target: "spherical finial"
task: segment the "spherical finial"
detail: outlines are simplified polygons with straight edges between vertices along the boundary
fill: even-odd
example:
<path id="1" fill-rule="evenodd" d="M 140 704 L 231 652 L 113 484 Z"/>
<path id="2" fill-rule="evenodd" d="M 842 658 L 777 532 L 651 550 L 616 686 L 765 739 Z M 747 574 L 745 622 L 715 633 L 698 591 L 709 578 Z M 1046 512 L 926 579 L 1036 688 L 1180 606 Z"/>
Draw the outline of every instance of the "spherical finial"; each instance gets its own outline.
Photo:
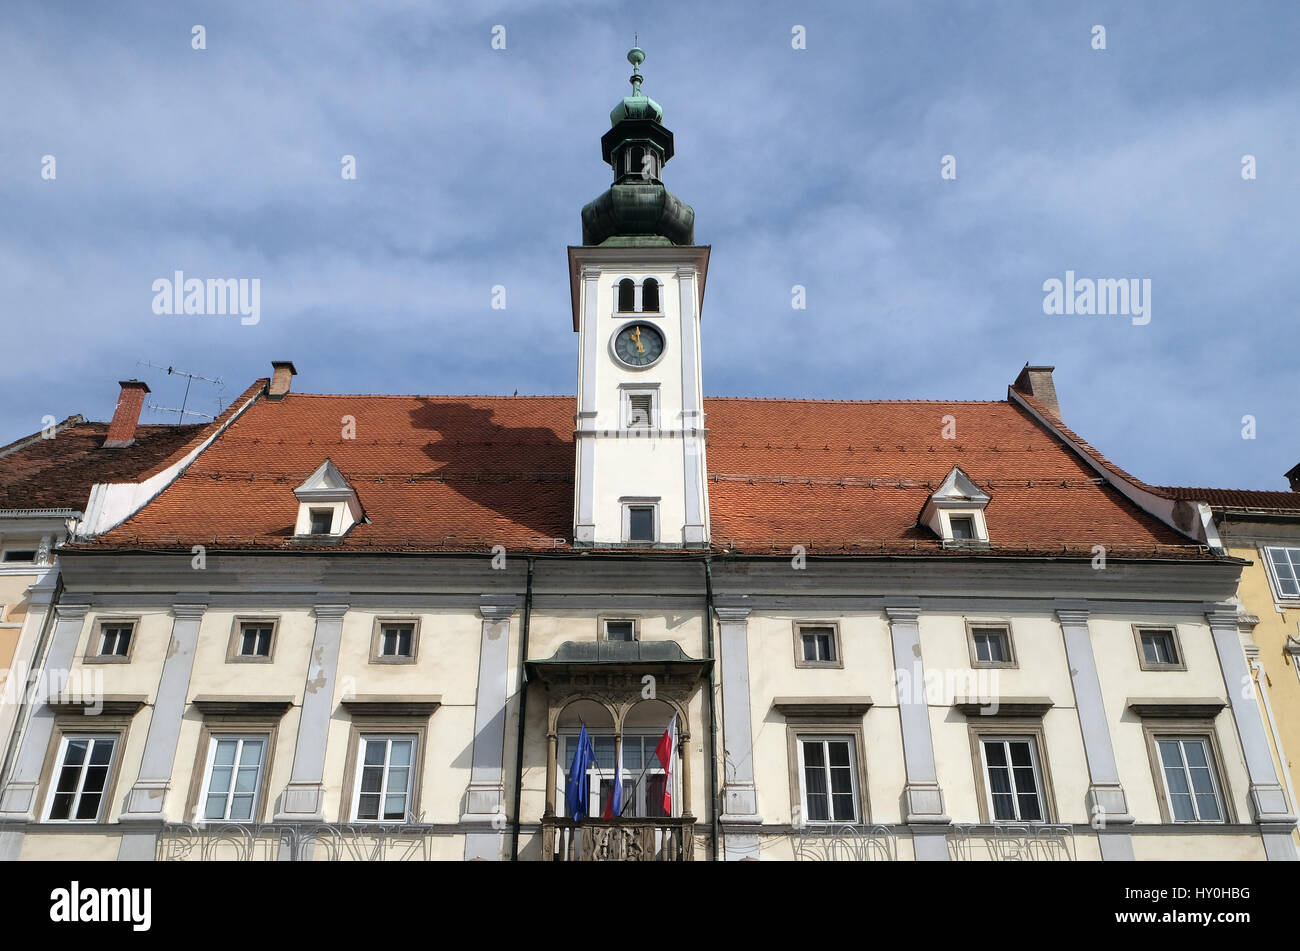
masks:
<path id="1" fill-rule="evenodd" d="M 627 54 L 627 59 L 636 69 L 645 59 L 645 54 L 643 50 L 638 47 L 633 47 Z"/>

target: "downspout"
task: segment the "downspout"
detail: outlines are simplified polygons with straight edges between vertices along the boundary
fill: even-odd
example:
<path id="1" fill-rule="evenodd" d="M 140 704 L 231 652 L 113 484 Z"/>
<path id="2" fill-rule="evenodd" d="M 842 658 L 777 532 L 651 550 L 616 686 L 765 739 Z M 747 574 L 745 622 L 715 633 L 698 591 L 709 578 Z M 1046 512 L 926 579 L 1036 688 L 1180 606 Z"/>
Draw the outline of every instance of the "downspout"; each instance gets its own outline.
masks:
<path id="1" fill-rule="evenodd" d="M 1262 702 L 1266 717 L 1280 764 L 1280 770 L 1290 801 L 1290 808 L 1293 814 L 1298 807 L 1285 752 L 1277 728 L 1270 701 L 1266 683 L 1267 675 L 1259 659 L 1251 659 L 1250 664 L 1255 673 L 1255 685 Z"/>
<path id="2" fill-rule="evenodd" d="M 720 830 L 717 773 L 718 755 L 718 735 L 716 711 L 716 696 L 714 634 L 714 602 L 711 569 L 711 556 L 706 556 L 704 560 L 706 587 L 706 623 L 707 629 L 706 656 L 709 661 L 709 705 L 710 755 L 710 782 L 711 860 L 717 862 Z"/>
<path id="3" fill-rule="evenodd" d="M 534 558 L 527 558 L 527 579 L 521 633 L 519 672 L 519 702 L 517 744 L 515 770 L 515 785 L 513 811 L 514 817 L 511 846 L 511 862 L 517 862 L 519 858 L 519 841 L 521 829 L 521 812 L 522 778 L 526 724 L 527 692 L 527 678 L 526 665 L 528 657 L 530 624 L 533 586 Z"/>

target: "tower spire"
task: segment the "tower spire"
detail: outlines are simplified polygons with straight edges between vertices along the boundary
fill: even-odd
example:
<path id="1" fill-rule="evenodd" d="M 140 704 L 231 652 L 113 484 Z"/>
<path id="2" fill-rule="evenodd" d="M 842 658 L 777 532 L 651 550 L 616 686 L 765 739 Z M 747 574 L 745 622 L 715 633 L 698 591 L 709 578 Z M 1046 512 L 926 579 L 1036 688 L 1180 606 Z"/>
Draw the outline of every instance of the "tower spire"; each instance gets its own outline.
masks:
<path id="1" fill-rule="evenodd" d="M 629 81 L 632 86 L 632 93 L 633 97 L 640 97 L 641 93 L 640 89 L 643 78 L 639 71 L 639 66 L 645 59 L 645 52 L 635 45 L 627 54 L 627 59 L 633 66 L 633 74 Z"/>

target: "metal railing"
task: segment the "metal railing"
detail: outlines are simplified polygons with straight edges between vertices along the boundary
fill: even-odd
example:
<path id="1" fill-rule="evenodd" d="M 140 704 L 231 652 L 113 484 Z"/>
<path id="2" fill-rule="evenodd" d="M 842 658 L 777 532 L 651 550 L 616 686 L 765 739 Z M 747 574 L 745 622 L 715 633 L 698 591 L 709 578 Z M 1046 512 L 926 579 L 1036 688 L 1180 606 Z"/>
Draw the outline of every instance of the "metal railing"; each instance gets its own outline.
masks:
<path id="1" fill-rule="evenodd" d="M 694 861 L 694 818 L 622 818 L 603 820 L 576 821 L 568 818 L 544 817 L 542 821 L 542 858 L 548 861 Z"/>

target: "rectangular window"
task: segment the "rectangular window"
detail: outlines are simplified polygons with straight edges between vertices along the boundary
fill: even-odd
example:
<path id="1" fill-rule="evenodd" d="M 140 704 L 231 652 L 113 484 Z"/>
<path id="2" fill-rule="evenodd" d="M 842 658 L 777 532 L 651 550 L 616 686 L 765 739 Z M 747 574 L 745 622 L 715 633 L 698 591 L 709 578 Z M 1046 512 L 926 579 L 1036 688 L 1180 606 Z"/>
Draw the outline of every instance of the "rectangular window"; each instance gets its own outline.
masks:
<path id="1" fill-rule="evenodd" d="M 642 541 L 653 542 L 655 538 L 655 507 L 651 505 L 628 505 L 627 510 L 627 541 Z"/>
<path id="2" fill-rule="evenodd" d="M 310 531 L 312 535 L 325 534 L 330 534 L 333 520 L 333 509 L 312 509 L 310 512 Z"/>
<path id="3" fill-rule="evenodd" d="M 97 735 L 65 735 L 61 741 L 57 768 L 48 800 L 45 819 L 49 821 L 74 822 L 94 822 L 98 820 L 105 793 L 117 740 L 117 736 Z"/>
<path id="4" fill-rule="evenodd" d="M 105 622 L 101 624 L 99 649 L 98 656 L 103 657 L 115 657 L 124 658 L 128 656 L 134 624 L 129 622 Z"/>
<path id="5" fill-rule="evenodd" d="M 1181 667 L 1181 662 L 1173 630 L 1161 629 L 1139 628 L 1138 632 L 1144 668 Z"/>
<path id="6" fill-rule="evenodd" d="M 205 783 L 201 799 L 203 805 L 202 818 L 207 821 L 249 821 L 253 819 L 261 787 L 267 739 L 262 736 L 221 736 L 212 736 L 209 746 L 208 766 L 205 772 Z"/>
<path id="7" fill-rule="evenodd" d="M 274 627 L 271 622 L 242 622 L 240 630 L 239 656 L 269 658 Z"/>
<path id="8" fill-rule="evenodd" d="M 653 395 L 648 393 L 633 393 L 628 396 L 628 409 L 627 428 L 649 428 L 653 426 Z"/>
<path id="9" fill-rule="evenodd" d="M 1031 737 L 985 737 L 979 742 L 987 786 L 990 815 L 993 822 L 1045 822 L 1042 788 L 1035 740 Z"/>
<path id="10" fill-rule="evenodd" d="M 1207 737 L 1186 737 L 1160 736 L 1156 739 L 1171 817 L 1173 822 L 1224 822 L 1224 811 L 1210 743 Z"/>
<path id="11" fill-rule="evenodd" d="M 416 738 L 412 736 L 382 736 L 368 735 L 362 737 L 360 743 L 360 775 L 353 807 L 353 821 L 377 821 L 404 822 L 410 810 L 416 748 Z"/>
<path id="12" fill-rule="evenodd" d="M 835 646 L 835 633 L 832 627 L 801 627 L 800 632 L 804 662 L 832 662 L 836 661 Z"/>
<path id="13" fill-rule="evenodd" d="M 1265 549 L 1277 598 L 1281 599 L 1300 599 L 1300 548 L 1269 547 Z"/>
<path id="14" fill-rule="evenodd" d="M 619 641 L 630 642 L 636 640 L 635 631 L 635 621 L 630 619 L 607 619 L 603 621 L 605 639 L 611 641 Z"/>
<path id="15" fill-rule="evenodd" d="M 971 539 L 975 538 L 974 526 L 972 517 L 968 516 L 954 516 L 949 518 L 952 538 L 955 540 L 964 539 Z"/>
<path id="16" fill-rule="evenodd" d="M 8 549 L 3 552 L 2 562 L 32 562 L 36 560 L 37 550 L 32 550 Z"/>
<path id="17" fill-rule="evenodd" d="M 380 657 L 411 657 L 413 652 L 414 632 L 414 624 L 389 623 L 381 625 L 380 636 Z"/>
<path id="18" fill-rule="evenodd" d="M 809 822 L 843 822 L 850 823 L 858 821 L 856 759 L 852 737 L 800 737 L 798 743 L 801 792 L 803 800 L 803 818 Z"/>
<path id="19" fill-rule="evenodd" d="M 971 637 L 976 664 L 1007 665 L 1011 663 L 1011 657 L 1009 631 L 1005 628 L 992 626 L 971 626 Z"/>

